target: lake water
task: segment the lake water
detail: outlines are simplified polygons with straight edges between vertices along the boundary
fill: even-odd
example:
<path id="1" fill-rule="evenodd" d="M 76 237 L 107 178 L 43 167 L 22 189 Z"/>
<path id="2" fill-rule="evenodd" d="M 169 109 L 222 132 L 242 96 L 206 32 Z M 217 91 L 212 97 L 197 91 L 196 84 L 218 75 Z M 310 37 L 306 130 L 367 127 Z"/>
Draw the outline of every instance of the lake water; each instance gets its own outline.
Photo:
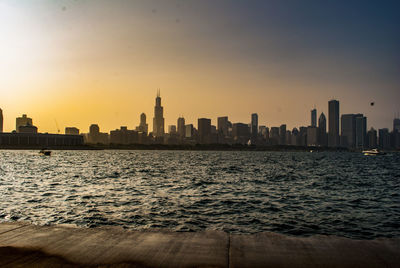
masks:
<path id="1" fill-rule="evenodd" d="M 254 152 L 160 151 L 54 151 L 51 157 L 39 156 L 37 151 L 0 151 L 0 221 L 25 221 L 40 225 L 51 224 L 71 224 L 88 227 L 116 225 L 131 229 L 165 228 L 176 231 L 221 230 L 234 233 L 252 233 L 268 231 L 298 236 L 307 236 L 315 234 L 324 234 L 365 239 L 380 237 L 400 237 L 400 153 L 394 153 L 383 156 L 364 156 L 360 153 Z"/>

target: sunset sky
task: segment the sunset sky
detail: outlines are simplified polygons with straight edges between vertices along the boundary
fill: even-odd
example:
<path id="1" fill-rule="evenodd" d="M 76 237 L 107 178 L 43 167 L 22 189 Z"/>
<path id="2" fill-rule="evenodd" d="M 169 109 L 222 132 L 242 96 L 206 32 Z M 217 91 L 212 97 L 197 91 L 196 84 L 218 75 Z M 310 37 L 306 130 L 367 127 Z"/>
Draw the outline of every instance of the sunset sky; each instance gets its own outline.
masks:
<path id="1" fill-rule="evenodd" d="M 151 131 L 156 92 L 160 87 L 166 125 L 175 124 L 179 115 L 183 115 L 188 123 L 197 124 L 197 117 L 211 118 L 214 125 L 218 116 L 228 116 L 232 122 L 250 123 L 250 113 L 259 113 L 259 124 L 271 127 L 286 123 L 289 129 L 310 123 L 310 111 L 315 105 L 319 115 L 322 111 L 327 115 L 328 101 L 333 98 L 340 100 L 340 113 L 364 113 L 368 118 L 368 128 L 392 127 L 394 114 L 400 111 L 400 1 L 323 1 L 317 0 L 231 1 L 149 0 L 133 1 L 71 0 L 0 0 L 0 107 L 3 111 L 5 132 L 15 130 L 15 118 L 24 113 L 31 117 L 40 132 L 56 132 L 56 120 L 63 133 L 66 126 L 74 126 L 87 133 L 90 124 L 97 123 L 104 133 L 124 125 L 133 130 L 139 123 L 140 113 L 145 112 Z M 373 100 L 376 106 L 369 106 Z"/>

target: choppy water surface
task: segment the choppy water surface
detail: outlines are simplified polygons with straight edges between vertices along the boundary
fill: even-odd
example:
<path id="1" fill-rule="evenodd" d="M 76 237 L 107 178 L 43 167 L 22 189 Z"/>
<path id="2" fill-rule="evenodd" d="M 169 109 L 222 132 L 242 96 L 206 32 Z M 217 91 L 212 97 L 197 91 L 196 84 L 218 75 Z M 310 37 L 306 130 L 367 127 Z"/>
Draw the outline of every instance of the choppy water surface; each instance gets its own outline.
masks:
<path id="1" fill-rule="evenodd" d="M 306 236 L 314 234 L 326 234 L 366 239 L 378 237 L 400 237 L 400 154 L 396 153 L 371 158 L 357 153 L 223 152 L 172 151 L 54 151 L 51 157 L 38 156 L 37 151 L 0 151 L 0 221 L 27 221 L 37 224 L 51 224 L 64 223 L 88 226 L 117 225 L 132 229 L 165 228 L 180 231 L 194 231 L 208 229 L 215 229 L 238 233 L 249 233 L 269 231 L 293 235 Z"/>

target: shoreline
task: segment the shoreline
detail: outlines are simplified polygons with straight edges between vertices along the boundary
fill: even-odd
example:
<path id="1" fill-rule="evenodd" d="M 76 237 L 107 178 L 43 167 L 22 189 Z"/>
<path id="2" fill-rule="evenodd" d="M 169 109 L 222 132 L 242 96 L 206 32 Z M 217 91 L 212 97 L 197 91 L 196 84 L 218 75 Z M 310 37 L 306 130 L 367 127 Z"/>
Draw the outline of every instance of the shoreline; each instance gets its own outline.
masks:
<path id="1" fill-rule="evenodd" d="M 357 267 L 398 267 L 400 263 L 400 238 L 382 238 L 371 240 L 358 240 L 333 236 L 316 235 L 309 237 L 292 237 L 274 233 L 240 234 L 231 234 L 220 231 L 186 232 L 177 232 L 166 230 L 148 230 L 144 231 L 128 230 L 117 227 L 108 227 L 86 228 L 62 225 L 38 226 L 20 222 L 2 222 L 0 226 L 0 266 L 15 266 L 28 267 L 33 265 L 49 267 L 73 267 L 77 266 L 90 267 L 104 266 L 109 267 Z"/>
<path id="2" fill-rule="evenodd" d="M 316 147 L 294 146 L 281 145 L 273 146 L 237 145 L 224 145 L 220 144 L 204 145 L 199 144 L 193 145 L 176 145 L 154 144 L 150 144 L 114 145 L 86 144 L 88 145 L 76 146 L 47 146 L 46 149 L 53 150 L 72 150 L 70 151 L 79 150 L 95 151 L 108 150 L 128 150 L 171 151 L 242 151 L 265 152 L 352 152 L 361 153 L 363 150 L 355 150 L 346 148 Z M 44 148 L 43 146 L 6 146 L 0 146 L 0 150 L 40 150 Z M 386 152 L 400 152 L 400 150 L 383 150 Z"/>
<path id="3" fill-rule="evenodd" d="M 311 150 L 317 152 L 323 152 L 327 151 L 332 152 L 350 152 L 351 150 L 344 148 L 316 147 L 292 146 L 281 145 L 273 146 L 237 145 L 212 144 L 208 145 L 199 144 L 193 145 L 176 145 L 154 144 L 141 144 L 121 145 L 115 144 L 109 145 L 91 144 L 80 146 L 47 146 L 46 149 L 53 150 L 150 150 L 173 151 L 268 151 L 291 152 L 308 152 Z M 43 146 L 6 146 L 0 146 L 0 150 L 38 150 L 43 149 Z"/>

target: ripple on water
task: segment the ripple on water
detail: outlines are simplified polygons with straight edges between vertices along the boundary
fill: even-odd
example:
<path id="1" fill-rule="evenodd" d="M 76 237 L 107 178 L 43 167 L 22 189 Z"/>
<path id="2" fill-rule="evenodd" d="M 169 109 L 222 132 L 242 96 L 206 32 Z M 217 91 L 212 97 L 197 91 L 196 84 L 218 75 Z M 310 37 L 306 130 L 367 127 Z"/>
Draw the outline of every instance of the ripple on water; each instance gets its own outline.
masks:
<path id="1" fill-rule="evenodd" d="M 141 229 L 152 228 L 167 228 L 178 231 L 195 231 L 207 229 L 221 230 L 237 233 L 251 233 L 269 231 L 292 235 L 306 236 L 316 234 L 329 234 L 355 238 L 400 237 L 400 164 L 400 154 L 396 153 L 380 158 L 368 158 L 358 153 L 321 153 L 239 152 L 143 151 L 57 151 L 52 158 L 42 158 L 32 151 L 0 151 L 0 221 L 28 220 L 36 224 L 63 223 L 92 227 L 106 225 L 119 225 L 125 228 Z"/>

